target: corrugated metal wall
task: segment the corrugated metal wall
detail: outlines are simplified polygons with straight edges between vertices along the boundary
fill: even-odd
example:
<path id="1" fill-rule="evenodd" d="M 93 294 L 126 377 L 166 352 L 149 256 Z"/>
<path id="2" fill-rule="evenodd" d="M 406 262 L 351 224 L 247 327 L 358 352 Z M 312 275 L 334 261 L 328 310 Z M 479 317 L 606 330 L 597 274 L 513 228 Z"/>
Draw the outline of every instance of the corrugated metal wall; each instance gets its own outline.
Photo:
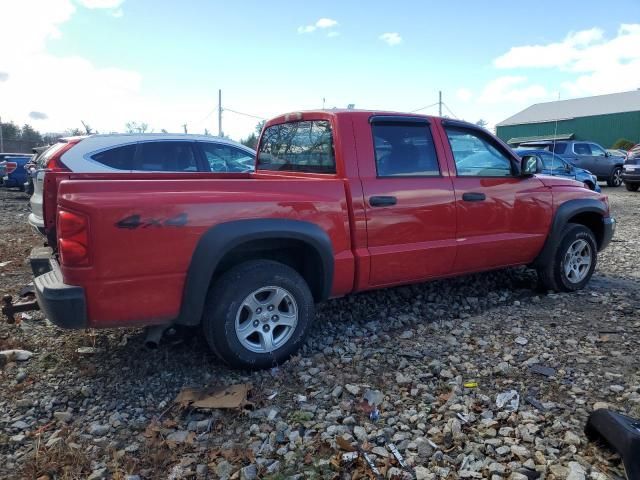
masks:
<path id="1" fill-rule="evenodd" d="M 608 149 L 618 138 L 625 138 L 640 144 L 640 111 L 596 116 L 583 117 L 557 122 L 557 134 L 575 133 L 575 139 L 594 141 Z M 539 123 L 504 126 L 497 126 L 497 136 L 505 141 L 517 137 L 523 137 L 547 135 L 553 135 L 556 131 L 556 122 Z"/>

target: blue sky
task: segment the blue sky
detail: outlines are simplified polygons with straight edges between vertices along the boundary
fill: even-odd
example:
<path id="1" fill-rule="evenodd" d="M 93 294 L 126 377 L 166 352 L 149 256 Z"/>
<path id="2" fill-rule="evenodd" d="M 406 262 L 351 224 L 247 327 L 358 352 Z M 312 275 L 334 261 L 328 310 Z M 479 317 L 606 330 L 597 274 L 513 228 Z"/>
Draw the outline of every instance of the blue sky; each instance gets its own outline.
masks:
<path id="1" fill-rule="evenodd" d="M 238 1 L 234 2 L 197 1 L 163 2 L 144 0 L 11 0 L 1 3 L 0 15 L 16 26 L 16 36 L 25 37 L 24 25 L 34 25 L 35 36 L 9 54 L 0 54 L 0 114 L 4 120 L 27 121 L 43 131 L 80 126 L 81 119 L 102 131 L 121 131 L 128 120 L 147 122 L 154 130 L 180 131 L 185 122 L 190 132 L 217 131 L 217 116 L 210 113 L 217 105 L 217 88 L 223 89 L 223 107 L 266 118 L 291 110 L 321 108 L 323 96 L 327 107 L 343 107 L 352 102 L 359 108 L 411 111 L 436 102 L 439 89 L 443 91 L 445 114 L 475 121 L 482 117 L 492 125 L 535 102 L 640 88 L 640 1 L 617 0 L 613 9 L 607 2 L 550 1 L 528 2 L 429 2 L 425 1 L 361 2 Z M 224 132 L 237 139 L 250 133 L 257 120 L 226 110 L 223 115 Z M 33 119 L 32 112 L 42 112 L 47 118 Z M 434 106 L 423 113 L 437 114 Z"/>

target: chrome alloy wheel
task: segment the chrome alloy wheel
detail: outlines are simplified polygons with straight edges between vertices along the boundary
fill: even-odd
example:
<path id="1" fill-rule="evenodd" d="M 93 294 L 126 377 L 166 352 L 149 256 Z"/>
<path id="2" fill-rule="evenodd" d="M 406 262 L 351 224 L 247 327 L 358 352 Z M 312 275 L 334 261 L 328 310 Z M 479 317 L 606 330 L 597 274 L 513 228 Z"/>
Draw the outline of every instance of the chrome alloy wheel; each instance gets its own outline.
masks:
<path id="1" fill-rule="evenodd" d="M 237 338 L 243 347 L 255 353 L 270 353 L 286 344 L 295 331 L 298 321 L 298 309 L 293 295 L 284 288 L 275 286 L 268 286 L 257 289 L 245 298 L 238 310 L 235 322 L 235 330 Z"/>
<path id="2" fill-rule="evenodd" d="M 565 275 L 571 283 L 579 283 L 587 276 L 591 266 L 592 260 L 592 253 L 590 244 L 583 239 L 578 239 L 571 244 L 565 255 L 563 265 Z"/>

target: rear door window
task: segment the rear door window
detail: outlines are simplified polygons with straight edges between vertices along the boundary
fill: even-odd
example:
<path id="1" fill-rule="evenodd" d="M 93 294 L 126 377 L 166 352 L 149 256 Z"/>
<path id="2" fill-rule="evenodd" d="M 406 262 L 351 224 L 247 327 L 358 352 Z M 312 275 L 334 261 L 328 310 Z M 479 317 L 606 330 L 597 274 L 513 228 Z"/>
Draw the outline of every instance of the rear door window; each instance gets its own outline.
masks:
<path id="1" fill-rule="evenodd" d="M 376 160 L 377 175 L 381 177 L 400 176 L 440 176 L 440 171 L 432 136 L 428 124 L 393 122 L 374 122 L 372 128 Z"/>
<path id="2" fill-rule="evenodd" d="M 136 158 L 134 170 L 149 171 L 184 172 L 198 172 L 198 166 L 192 142 L 184 141 L 155 141 L 139 143 Z"/>
<path id="3" fill-rule="evenodd" d="M 566 150 L 566 146 L 568 146 L 564 143 L 555 143 L 557 144 L 552 144 L 550 150 L 557 154 L 564 154 Z"/>
<path id="4" fill-rule="evenodd" d="M 91 159 L 101 164 L 114 169 L 121 170 L 133 170 L 134 164 L 134 157 L 136 148 L 136 144 L 131 144 L 113 148 L 96 153 L 91 156 Z"/>
<path id="5" fill-rule="evenodd" d="M 201 149 L 211 172 L 246 172 L 254 170 L 255 162 L 255 154 L 250 153 L 233 146 L 219 143 L 197 142 Z"/>
<path id="6" fill-rule="evenodd" d="M 265 129 L 259 148 L 257 160 L 257 168 L 262 170 L 289 171 L 332 174 L 336 172 L 336 168 L 332 132 L 330 122 L 324 120 L 290 122 L 271 126 Z"/>

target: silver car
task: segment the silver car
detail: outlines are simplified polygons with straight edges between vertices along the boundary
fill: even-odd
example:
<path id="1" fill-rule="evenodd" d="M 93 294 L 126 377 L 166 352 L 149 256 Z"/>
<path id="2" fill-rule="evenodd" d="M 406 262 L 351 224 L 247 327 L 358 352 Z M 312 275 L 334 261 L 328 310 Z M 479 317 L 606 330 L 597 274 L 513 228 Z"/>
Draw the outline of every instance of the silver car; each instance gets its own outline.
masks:
<path id="1" fill-rule="evenodd" d="M 34 191 L 31 197 L 31 213 L 28 218 L 28 223 L 43 236 L 45 229 L 43 217 L 43 188 L 45 176 L 49 170 L 87 173 L 177 172 L 181 173 L 208 172 L 224 173 L 229 172 L 253 172 L 255 161 L 255 150 L 238 143 L 227 139 L 202 135 L 172 134 L 100 134 L 96 135 L 63 138 L 46 150 L 38 159 L 34 181 Z"/>

